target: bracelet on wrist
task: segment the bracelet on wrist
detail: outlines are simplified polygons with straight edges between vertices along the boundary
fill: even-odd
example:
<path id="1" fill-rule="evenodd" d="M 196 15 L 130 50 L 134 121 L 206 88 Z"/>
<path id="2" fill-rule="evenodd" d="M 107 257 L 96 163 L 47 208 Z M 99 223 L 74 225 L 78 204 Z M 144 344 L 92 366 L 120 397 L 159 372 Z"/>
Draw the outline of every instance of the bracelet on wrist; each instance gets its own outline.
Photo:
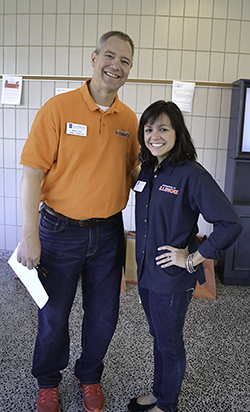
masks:
<path id="1" fill-rule="evenodd" d="M 192 254 L 187 254 L 185 261 L 185 266 L 186 270 L 190 273 L 193 273 L 197 271 L 198 267 L 198 265 L 196 266 L 193 265 L 193 257 L 194 253 L 190 253 Z"/>

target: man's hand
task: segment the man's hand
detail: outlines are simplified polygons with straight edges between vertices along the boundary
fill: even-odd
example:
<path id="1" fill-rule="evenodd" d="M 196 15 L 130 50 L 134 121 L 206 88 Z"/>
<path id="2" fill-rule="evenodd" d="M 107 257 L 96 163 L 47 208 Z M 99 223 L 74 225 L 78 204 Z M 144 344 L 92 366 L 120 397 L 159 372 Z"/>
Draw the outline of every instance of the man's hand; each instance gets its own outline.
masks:
<path id="1" fill-rule="evenodd" d="M 31 238 L 28 240 L 22 239 L 19 245 L 17 252 L 17 261 L 23 265 L 23 266 L 27 266 L 28 269 L 31 269 L 39 264 L 40 262 L 41 247 L 39 237 L 37 239 L 36 235 L 33 239 Z"/>

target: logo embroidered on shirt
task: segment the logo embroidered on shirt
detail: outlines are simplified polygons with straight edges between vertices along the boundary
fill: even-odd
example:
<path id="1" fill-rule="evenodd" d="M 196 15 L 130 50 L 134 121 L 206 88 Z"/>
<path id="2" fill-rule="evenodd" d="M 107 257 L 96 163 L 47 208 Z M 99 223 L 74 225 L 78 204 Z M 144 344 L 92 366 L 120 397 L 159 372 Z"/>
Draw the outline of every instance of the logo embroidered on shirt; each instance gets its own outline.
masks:
<path id="1" fill-rule="evenodd" d="M 159 188 L 160 191 L 163 191 L 171 194 L 178 195 L 179 191 L 179 190 L 175 188 L 177 187 L 173 187 L 168 185 L 162 184 Z"/>
<path id="2" fill-rule="evenodd" d="M 115 134 L 120 136 L 130 138 L 130 134 L 127 132 L 119 130 L 115 131 Z"/>

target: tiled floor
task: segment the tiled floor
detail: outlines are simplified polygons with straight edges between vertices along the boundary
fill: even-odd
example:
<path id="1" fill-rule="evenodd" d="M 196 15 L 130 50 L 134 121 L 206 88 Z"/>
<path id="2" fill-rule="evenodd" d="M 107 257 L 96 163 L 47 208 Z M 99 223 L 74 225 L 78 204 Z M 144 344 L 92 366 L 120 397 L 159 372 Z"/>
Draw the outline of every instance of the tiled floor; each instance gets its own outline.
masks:
<path id="1" fill-rule="evenodd" d="M 187 368 L 179 402 L 180 412 L 250 412 L 249 390 L 250 386 L 250 287 L 223 286 L 217 279 L 217 300 L 193 299 L 188 310 L 185 328 L 185 338 L 187 353 Z M 36 333 L 36 306 L 18 279 L 14 279 L 12 271 L 7 263 L 7 254 L 3 252 L 0 256 L 0 304 L 1 308 L 0 339 L 1 370 L 0 377 L 0 412 L 27 412 L 36 410 L 37 384 L 30 372 L 32 360 L 32 354 Z M 121 294 L 120 319 L 114 336 L 105 359 L 105 368 L 101 384 L 105 395 L 106 405 L 104 412 L 125 412 L 130 398 L 150 391 L 153 371 L 152 354 L 152 345 L 143 311 L 139 303 L 136 285 L 127 285 L 127 291 Z M 85 412 L 82 403 L 82 395 L 73 374 L 74 362 L 80 352 L 80 325 L 82 315 L 79 288 L 70 318 L 71 349 L 69 366 L 63 373 L 63 378 L 59 391 L 61 412 Z"/>

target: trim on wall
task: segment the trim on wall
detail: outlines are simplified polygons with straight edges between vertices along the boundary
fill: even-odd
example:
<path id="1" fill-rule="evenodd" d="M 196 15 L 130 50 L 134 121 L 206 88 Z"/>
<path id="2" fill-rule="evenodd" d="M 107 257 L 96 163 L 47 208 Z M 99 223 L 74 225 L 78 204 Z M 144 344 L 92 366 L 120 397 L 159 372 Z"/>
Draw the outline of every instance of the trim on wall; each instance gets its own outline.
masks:
<path id="1" fill-rule="evenodd" d="M 20 76 L 25 80 L 32 80 L 55 81 L 85 81 L 91 77 L 91 76 L 86 77 L 76 76 L 59 76 L 39 75 L 12 75 L 15 76 Z M 168 85 L 172 84 L 173 80 L 150 79 L 141 79 L 129 78 L 131 79 L 127 79 L 126 83 L 143 84 L 157 84 Z M 196 87 L 197 86 L 209 87 L 232 88 L 232 83 L 214 82 L 210 82 L 194 81 L 194 80 L 190 82 L 195 82 Z M 0 75 L 0 79 L 2 79 L 3 75 Z"/>

